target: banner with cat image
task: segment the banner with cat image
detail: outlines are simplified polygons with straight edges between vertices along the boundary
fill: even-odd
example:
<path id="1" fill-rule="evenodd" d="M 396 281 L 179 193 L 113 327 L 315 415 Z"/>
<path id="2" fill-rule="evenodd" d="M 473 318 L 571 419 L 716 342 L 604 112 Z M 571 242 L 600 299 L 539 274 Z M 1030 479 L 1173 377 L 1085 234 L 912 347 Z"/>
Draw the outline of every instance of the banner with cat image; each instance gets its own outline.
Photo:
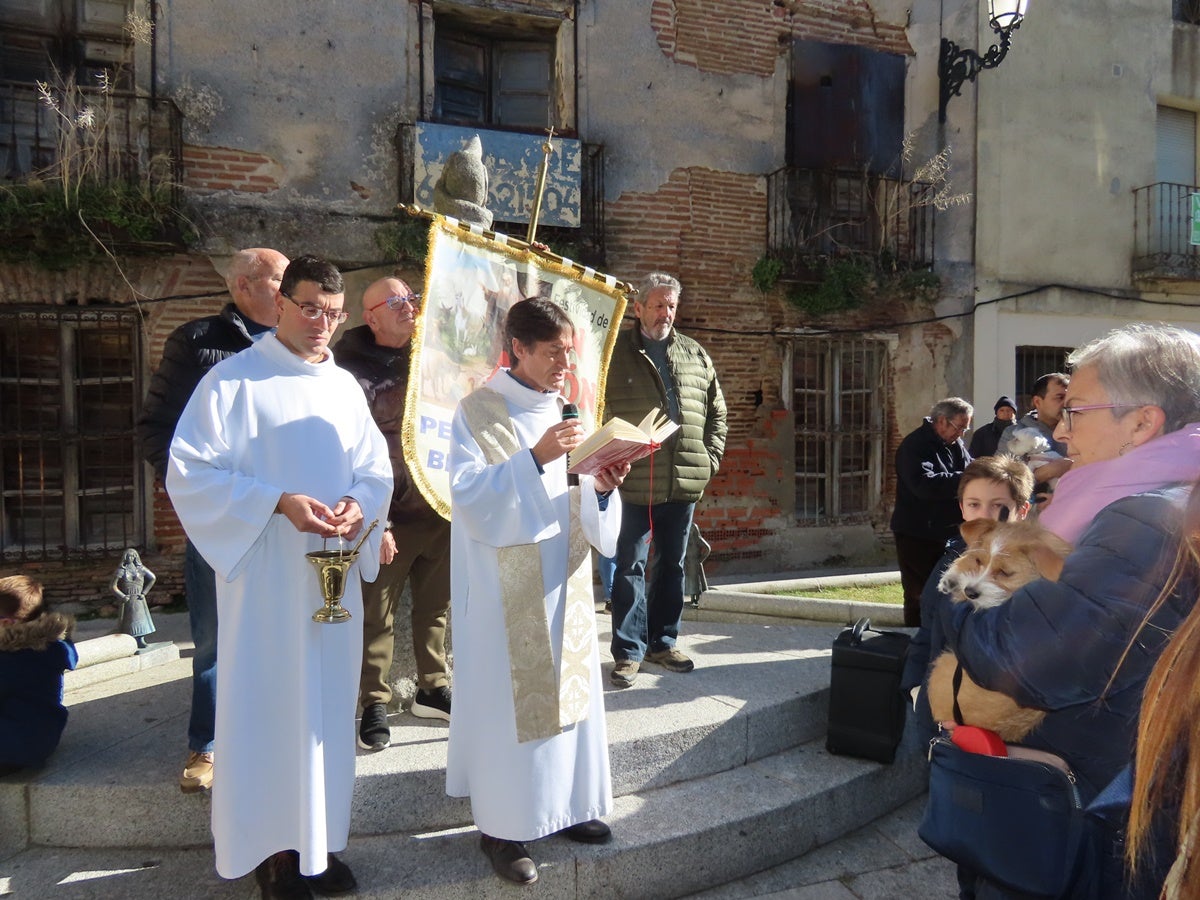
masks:
<path id="1" fill-rule="evenodd" d="M 605 379 L 611 352 L 624 311 L 627 286 L 611 277 L 574 263 L 530 251 L 525 243 L 445 217 L 432 217 L 424 291 L 414 336 L 402 439 L 405 458 L 424 497 L 442 516 L 449 518 L 450 503 L 447 465 L 451 420 L 460 399 L 510 363 L 504 336 L 505 317 L 512 305 L 533 297 L 546 297 L 561 306 L 575 323 L 574 346 L 562 395 L 579 408 L 581 423 L 589 433 L 601 419 Z"/>

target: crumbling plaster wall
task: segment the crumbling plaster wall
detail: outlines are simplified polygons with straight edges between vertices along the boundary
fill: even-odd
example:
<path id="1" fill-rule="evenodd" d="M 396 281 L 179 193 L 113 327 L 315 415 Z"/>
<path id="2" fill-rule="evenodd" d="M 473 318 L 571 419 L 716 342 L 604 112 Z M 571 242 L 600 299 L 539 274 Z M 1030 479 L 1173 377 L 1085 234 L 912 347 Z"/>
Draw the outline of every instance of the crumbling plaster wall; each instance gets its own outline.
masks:
<path id="1" fill-rule="evenodd" d="M 416 119 L 419 79 L 415 6 L 406 3 L 360 5 L 332 0 L 300 0 L 283 9 L 253 4 L 225 4 L 217 14 L 211 6 L 167 0 L 163 5 L 159 36 L 160 91 L 179 100 L 186 116 L 185 143 L 250 152 L 274 161 L 277 186 L 264 191 L 202 188 L 191 193 L 206 233 L 215 236 L 204 249 L 219 253 L 258 242 L 288 248 L 294 254 L 307 246 L 344 262 L 376 258 L 369 224 L 355 217 L 390 214 L 397 199 L 395 137 L 397 124 Z"/>

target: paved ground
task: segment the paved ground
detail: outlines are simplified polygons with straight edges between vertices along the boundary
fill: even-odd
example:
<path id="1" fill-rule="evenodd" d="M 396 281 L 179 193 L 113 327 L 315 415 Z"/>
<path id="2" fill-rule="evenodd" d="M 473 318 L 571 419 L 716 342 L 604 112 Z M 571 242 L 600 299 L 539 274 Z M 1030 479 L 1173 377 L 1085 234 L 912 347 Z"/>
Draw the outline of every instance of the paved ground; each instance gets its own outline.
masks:
<path id="1" fill-rule="evenodd" d="M 782 866 L 690 896 L 689 900 L 743 900 L 750 897 L 777 900 L 897 900 L 916 897 L 925 900 L 951 900 L 958 896 L 953 865 L 933 854 L 916 836 L 916 827 L 923 809 L 924 798 L 918 798 L 900 809 L 851 834 Z M 178 641 L 186 655 L 189 651 L 186 615 L 156 615 L 159 631 L 153 639 Z M 95 870 L 100 855 L 95 851 L 53 850 L 58 866 L 66 865 L 83 879 L 87 870 Z M 0 897 L 34 897 L 19 889 L 6 875 L 0 863 Z M 104 879 L 91 882 L 87 897 L 126 897 L 124 890 L 106 891 Z M 111 622 L 84 623 L 79 639 L 106 632 Z M 554 896 L 547 883 L 539 893 L 546 897 Z M 38 896 L 57 896 L 59 892 L 45 893 L 39 890 Z M 73 856 L 78 855 L 78 866 L 71 865 Z M 129 851 L 114 853 L 126 858 Z"/>
<path id="2" fill-rule="evenodd" d="M 751 897 L 769 900 L 942 900 L 955 900 L 958 896 L 954 865 L 937 856 L 917 837 L 916 829 L 924 808 L 923 796 L 867 826 L 789 863 L 739 881 L 691 896 L 688 900 L 746 900 Z"/>

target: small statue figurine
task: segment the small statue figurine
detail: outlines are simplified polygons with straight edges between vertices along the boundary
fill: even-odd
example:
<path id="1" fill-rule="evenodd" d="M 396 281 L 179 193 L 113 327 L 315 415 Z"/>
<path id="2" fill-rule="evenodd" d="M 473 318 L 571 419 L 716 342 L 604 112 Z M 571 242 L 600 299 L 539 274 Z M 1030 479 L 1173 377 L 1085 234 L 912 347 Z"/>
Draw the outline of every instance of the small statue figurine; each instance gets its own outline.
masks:
<path id="1" fill-rule="evenodd" d="M 154 573 L 144 566 L 136 549 L 130 548 L 125 551 L 109 589 L 120 598 L 121 602 L 118 624 L 119 631 L 133 636 L 139 648 L 146 648 L 145 636 L 156 630 L 150 615 L 147 594 L 157 579 Z"/>

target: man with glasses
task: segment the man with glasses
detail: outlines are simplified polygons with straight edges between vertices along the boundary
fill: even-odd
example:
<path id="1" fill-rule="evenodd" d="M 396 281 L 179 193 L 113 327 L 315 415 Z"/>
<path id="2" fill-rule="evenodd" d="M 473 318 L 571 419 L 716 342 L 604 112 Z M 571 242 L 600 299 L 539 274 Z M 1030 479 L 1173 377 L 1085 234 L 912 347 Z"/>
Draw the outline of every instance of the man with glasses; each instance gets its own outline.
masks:
<path id="1" fill-rule="evenodd" d="M 890 526 L 894 535 L 904 597 L 905 626 L 920 627 L 920 595 L 929 576 L 942 556 L 947 541 L 954 536 L 962 516 L 957 496 L 960 477 L 971 459 L 963 440 L 971 425 L 973 406 L 961 398 L 951 397 L 937 402 L 919 428 L 907 435 L 900 443 L 895 458 L 897 480 L 895 505 Z"/>
<path id="2" fill-rule="evenodd" d="M 386 709 L 393 696 L 388 680 L 394 649 L 394 615 L 406 582 L 412 585 L 412 643 L 417 669 L 417 691 L 410 711 L 418 717 L 450 720 L 451 702 L 445 641 L 450 595 L 450 524 L 423 499 L 403 457 L 401 431 L 408 385 L 411 339 L 420 309 L 420 297 L 401 279 L 391 276 L 371 283 L 362 296 L 364 325 L 348 330 L 334 348 L 339 365 L 354 375 L 365 394 L 372 416 L 387 440 L 394 480 L 389 529 L 382 536 L 380 577 L 363 585 L 364 645 L 360 686 L 362 717 L 357 740 L 362 748 L 378 752 L 391 743 Z"/>
<path id="3" fill-rule="evenodd" d="M 270 332 L 278 319 L 274 300 L 289 259 L 271 248 L 253 248 L 240 251 L 233 256 L 225 280 L 232 299 L 219 314 L 194 320 L 177 328 L 165 342 L 160 365 L 152 377 L 137 429 L 146 458 L 160 481 L 165 478 L 169 447 L 179 418 L 197 383 L 216 363 L 243 350 Z M 203 792 L 211 788 L 214 772 L 214 729 L 217 649 L 217 613 L 215 577 L 212 569 L 189 540 L 185 549 L 184 579 L 191 634 L 194 643 L 192 697 L 188 734 L 189 754 L 179 781 L 183 793 Z"/>
<path id="4" fill-rule="evenodd" d="M 1040 464 L 1035 470 L 1035 502 L 1045 501 L 1051 492 L 1050 485 L 1071 468 L 1072 460 L 1068 458 L 1067 444 L 1055 440 L 1054 433 L 1061 418 L 1070 378 L 1067 374 L 1055 372 L 1041 375 L 1034 384 L 1031 400 L 1033 409 L 1007 428 L 1001 436 L 997 452 L 1012 455 L 1010 445 L 1016 433 L 1023 429 L 1033 429 L 1046 439 L 1055 458 Z"/>
<path id="5" fill-rule="evenodd" d="M 316 623 L 312 617 L 322 598 L 317 575 L 304 556 L 326 544 L 349 549 L 369 521 L 385 519 L 393 482 L 386 444 L 352 375 L 335 365 L 328 343 L 345 316 L 342 276 L 333 265 L 307 255 L 289 263 L 275 297 L 278 324 L 275 333 L 214 367 L 200 382 L 179 421 L 171 446 L 166 485 L 187 535 L 216 572 L 220 624 L 215 747 L 223 773 L 213 786 L 212 819 L 217 871 L 224 878 L 239 878 L 254 869 L 264 897 L 295 897 L 351 891 L 356 882 L 348 867 L 332 854 L 347 847 L 355 769 L 354 704 L 362 655 L 362 629 L 354 624 Z M 355 566 L 360 577 L 372 581 L 378 572 L 380 541 L 375 534 L 362 544 Z M 347 578 L 342 603 L 356 620 L 363 615 L 358 577 Z"/>

